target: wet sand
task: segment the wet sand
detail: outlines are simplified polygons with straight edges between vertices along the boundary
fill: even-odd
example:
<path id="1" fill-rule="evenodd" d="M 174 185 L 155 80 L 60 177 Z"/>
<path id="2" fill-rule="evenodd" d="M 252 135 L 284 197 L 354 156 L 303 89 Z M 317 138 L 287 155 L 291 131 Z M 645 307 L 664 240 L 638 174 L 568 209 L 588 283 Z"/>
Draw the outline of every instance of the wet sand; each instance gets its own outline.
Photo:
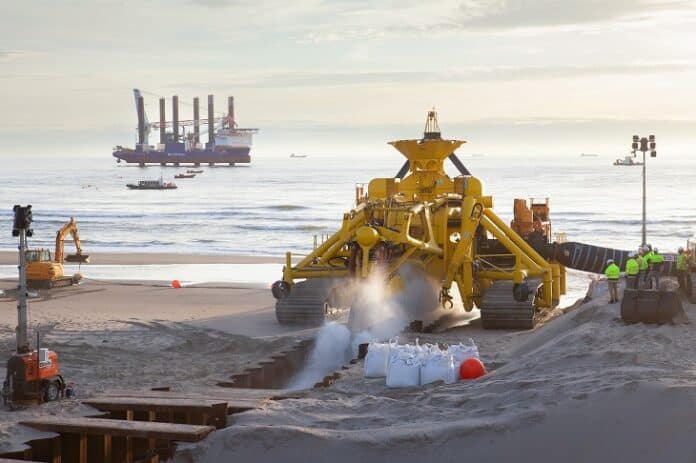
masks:
<path id="1" fill-rule="evenodd" d="M 183 264 L 251 264 L 274 263 L 285 263 L 284 258 L 271 256 L 249 256 L 206 254 L 151 253 L 134 253 L 84 252 L 90 256 L 90 263 L 97 265 L 160 265 Z M 17 251 L 0 251 L 0 265 L 17 265 Z"/>

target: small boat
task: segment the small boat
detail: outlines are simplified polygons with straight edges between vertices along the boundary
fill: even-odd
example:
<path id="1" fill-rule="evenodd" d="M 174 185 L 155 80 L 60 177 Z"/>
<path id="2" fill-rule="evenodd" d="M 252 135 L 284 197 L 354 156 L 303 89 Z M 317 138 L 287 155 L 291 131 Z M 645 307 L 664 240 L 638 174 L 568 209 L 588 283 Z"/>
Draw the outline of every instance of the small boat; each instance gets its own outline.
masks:
<path id="1" fill-rule="evenodd" d="M 583 157 L 596 157 L 600 156 L 598 154 L 590 153 L 581 153 L 580 156 Z"/>
<path id="2" fill-rule="evenodd" d="M 177 185 L 172 182 L 164 182 L 161 177 L 159 180 L 142 180 L 135 184 L 129 184 L 125 185 L 130 189 L 141 190 L 157 190 L 176 189 Z"/>
<path id="3" fill-rule="evenodd" d="M 175 175 L 175 178 L 178 179 L 190 178 L 194 178 L 196 175 L 195 173 L 191 174 L 187 174 L 182 173 Z"/>
<path id="4" fill-rule="evenodd" d="M 203 172 L 203 170 L 199 170 L 189 169 L 186 172 L 189 174 L 202 174 Z"/>
<path id="5" fill-rule="evenodd" d="M 613 165 L 618 166 L 639 166 L 643 165 L 643 163 L 639 161 L 634 160 L 633 156 L 628 155 L 630 156 L 625 156 L 624 159 L 616 159 L 613 164 Z"/>
<path id="6" fill-rule="evenodd" d="M 304 155 L 292 153 L 290 156 L 292 158 L 307 158 L 308 156 L 306 154 Z"/>

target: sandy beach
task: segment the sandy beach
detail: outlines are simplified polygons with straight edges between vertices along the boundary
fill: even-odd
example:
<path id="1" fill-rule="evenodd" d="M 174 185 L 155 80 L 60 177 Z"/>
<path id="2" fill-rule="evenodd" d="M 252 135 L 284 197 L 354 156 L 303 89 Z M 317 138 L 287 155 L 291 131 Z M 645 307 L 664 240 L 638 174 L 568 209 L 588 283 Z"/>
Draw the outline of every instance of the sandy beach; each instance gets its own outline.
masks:
<path id="1" fill-rule="evenodd" d="M 142 253 L 127 253 L 103 252 L 99 253 L 86 252 L 90 257 L 90 262 L 99 265 L 161 265 L 184 264 L 252 264 L 283 263 L 286 261 L 282 257 L 215 254 L 190 254 L 146 252 Z M 17 251 L 0 251 L 0 265 L 17 265 Z"/>
<path id="2" fill-rule="evenodd" d="M 439 334 L 420 335 L 421 342 L 454 342 L 470 336 L 475 340 L 490 373 L 478 380 L 403 389 L 387 389 L 383 379 L 364 379 L 360 365 L 345 373 L 342 379 L 326 390 L 312 392 L 307 398 L 277 402 L 262 410 L 245 413 L 230 427 L 179 454 L 177 462 L 219 462 L 231 456 L 263 462 L 303 462 L 311 455 L 312 461 L 341 462 L 394 460 L 404 462 L 473 460 L 483 462 L 518 461 L 570 461 L 689 462 L 696 456 L 693 440 L 696 394 L 693 377 L 696 330 L 693 324 L 662 325 L 626 324 L 620 320 L 618 305 L 610 304 L 604 287 L 599 287 L 589 302 L 532 331 L 514 333 L 484 331 L 475 323 Z M 696 306 L 687 304 L 689 318 L 696 318 Z"/>
<path id="3" fill-rule="evenodd" d="M 117 388 L 144 389 L 159 386 L 169 386 L 178 391 L 200 391 L 211 387 L 253 362 L 286 348 L 300 338 L 312 336 L 316 330 L 303 328 L 282 328 L 275 322 L 274 301 L 267 288 L 219 284 L 186 287 L 178 289 L 156 282 L 127 283 L 87 281 L 77 286 L 41 291 L 29 300 L 30 333 L 41 332 L 41 344 L 58 352 L 63 377 L 74 385 L 79 398 L 89 397 L 104 390 Z M 16 411 L 0 410 L 0 453 L 22 444 L 27 436 L 38 437 L 33 431 L 14 426 L 21 419 L 49 414 L 83 415 L 93 412 L 73 400 L 64 400 Z M 16 303 L 14 296 L 15 281 L 0 281 L 0 288 L 6 292 L 0 299 L 0 351 L 8 355 L 15 349 Z M 0 362 L 0 376 L 5 377 L 5 360 Z"/>
<path id="4" fill-rule="evenodd" d="M 556 309 L 545 323 L 530 331 L 484 331 L 475 315 L 456 315 L 436 333 L 403 335 L 402 340 L 454 343 L 473 338 L 490 373 L 480 380 L 403 389 L 386 389 L 383 379 L 364 379 L 361 362 L 355 365 L 328 389 L 310 391 L 305 398 L 268 403 L 263 409 L 236 415 L 230 427 L 219 431 L 200 444 L 182 446 L 176 462 L 218 462 L 234 457 L 262 462 L 307 460 L 309 448 L 314 461 L 346 462 L 383 460 L 422 461 L 437 453 L 439 461 L 461 461 L 462 455 L 481 461 L 530 460 L 543 449 L 544 458 L 571 461 L 692 461 L 691 435 L 696 391 L 693 387 L 694 325 L 627 325 L 620 321 L 618 305 L 609 305 L 604 284 L 595 285 L 591 302 L 565 310 Z M 43 344 L 59 352 L 62 372 L 82 399 L 113 388 L 144 389 L 165 385 L 180 391 L 206 391 L 251 363 L 290 346 L 298 339 L 315 336 L 319 329 L 278 326 L 274 314 L 274 301 L 267 288 L 234 284 L 210 283 L 175 289 L 163 282 L 97 282 L 88 280 L 78 286 L 39 291 L 29 302 L 30 331 L 40 330 Z M 94 412 L 73 399 L 12 411 L 0 411 L 0 451 L 6 451 L 39 434 L 14 424 L 21 419 L 51 414 L 88 415 Z M 0 350 L 12 352 L 16 319 L 15 282 L 0 281 Z M 167 256 L 158 261 L 149 256 L 149 261 L 178 263 L 196 261 L 197 256 Z M 140 263 L 136 255 L 112 257 L 111 262 Z M 254 258 L 226 257 L 227 262 L 256 262 Z M 687 314 L 696 318 L 696 306 L 687 305 Z M 0 375 L 4 375 L 4 362 L 0 362 Z M 654 436 L 656 441 L 635 436 Z"/>

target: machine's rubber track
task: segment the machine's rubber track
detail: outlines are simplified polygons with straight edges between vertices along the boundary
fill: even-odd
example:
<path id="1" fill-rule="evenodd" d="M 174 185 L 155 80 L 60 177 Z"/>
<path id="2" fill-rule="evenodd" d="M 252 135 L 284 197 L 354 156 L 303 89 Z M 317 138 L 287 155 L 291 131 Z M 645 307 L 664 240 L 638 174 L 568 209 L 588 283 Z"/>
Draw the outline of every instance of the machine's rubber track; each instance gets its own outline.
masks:
<path id="1" fill-rule="evenodd" d="M 486 329 L 533 329 L 535 324 L 535 294 L 541 284 L 540 280 L 530 280 L 528 283 L 531 290 L 528 300 L 524 302 L 518 302 L 513 295 L 513 282 L 508 280 L 495 282 L 485 290 L 480 308 L 482 327 Z"/>
<path id="2" fill-rule="evenodd" d="M 692 304 L 696 304 L 696 274 L 691 272 L 686 275 L 689 279 L 690 283 L 689 289 L 685 291 L 688 301 Z"/>
<path id="3" fill-rule="evenodd" d="M 276 319 L 281 324 L 298 324 L 318 326 L 328 319 L 340 318 L 342 311 L 336 308 L 332 299 L 332 290 L 337 283 L 336 280 L 326 279 L 311 279 L 294 284 L 288 297 L 276 301 Z"/>
<path id="4" fill-rule="evenodd" d="M 73 277 L 61 277 L 63 278 L 52 280 L 27 280 L 27 287 L 31 289 L 50 289 L 60 287 L 66 287 L 71 286 L 77 284 L 78 280 Z"/>

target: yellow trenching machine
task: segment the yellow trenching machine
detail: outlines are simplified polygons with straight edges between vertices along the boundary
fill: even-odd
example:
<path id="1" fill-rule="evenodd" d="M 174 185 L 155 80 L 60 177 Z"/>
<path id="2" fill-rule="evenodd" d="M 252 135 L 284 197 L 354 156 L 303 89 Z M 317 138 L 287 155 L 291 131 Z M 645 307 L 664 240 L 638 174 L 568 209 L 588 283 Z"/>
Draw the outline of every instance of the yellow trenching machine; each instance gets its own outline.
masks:
<path id="1" fill-rule="evenodd" d="M 439 304 L 451 309 L 456 296 L 451 289 L 455 283 L 463 306 L 468 312 L 475 307 L 480 309 L 484 328 L 530 328 L 534 326 L 536 308 L 553 308 L 565 290 L 565 268 L 545 259 L 493 212 L 492 198 L 483 194 L 482 182 L 471 175 L 454 153 L 465 141 L 442 139 L 435 111 L 429 111 L 423 139 L 390 142 L 408 160 L 395 178 L 377 178 L 370 181 L 366 195 L 358 187 L 356 207 L 344 215 L 341 228 L 308 255 L 293 266 L 291 253 L 287 252 L 283 278 L 271 286 L 276 300 L 276 316 L 280 323 L 320 323 L 345 309 L 357 310 L 353 284 L 379 272 L 389 287 L 399 289 L 399 270 L 405 265 L 416 265 L 424 275 L 440 284 Z M 449 157 L 462 175 L 452 178 L 445 173 L 444 162 Z"/>

